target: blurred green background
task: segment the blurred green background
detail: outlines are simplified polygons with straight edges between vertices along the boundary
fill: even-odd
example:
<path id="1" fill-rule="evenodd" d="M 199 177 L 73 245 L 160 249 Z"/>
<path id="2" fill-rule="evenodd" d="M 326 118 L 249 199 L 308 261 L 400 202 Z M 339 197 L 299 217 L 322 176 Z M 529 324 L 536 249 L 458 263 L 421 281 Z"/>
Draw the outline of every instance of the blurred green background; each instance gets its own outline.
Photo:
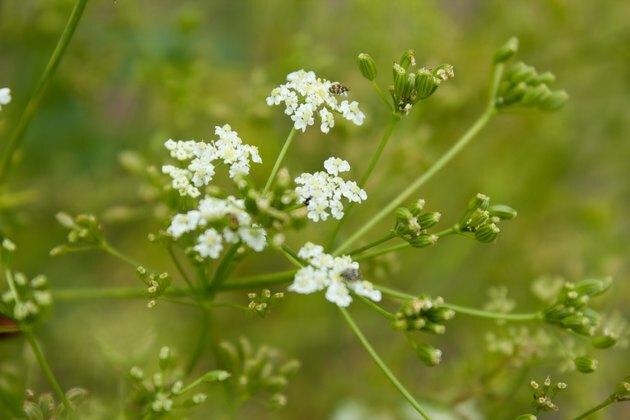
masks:
<path id="1" fill-rule="evenodd" d="M 356 68 L 356 54 L 367 51 L 378 61 L 381 84 L 389 83 L 390 66 L 405 48 L 416 48 L 419 64 L 453 63 L 456 77 L 415 110 L 396 131 L 368 188 L 369 200 L 351 217 L 346 232 L 361 224 L 442 153 L 470 125 L 483 108 L 492 53 L 512 34 L 521 38 L 520 59 L 542 70 L 552 70 L 572 98 L 559 114 L 504 115 L 492 122 L 464 153 L 420 191 L 429 209 L 442 211 L 444 227 L 457 219 L 469 197 L 480 191 L 519 210 L 519 218 L 505 226 L 497 244 L 487 245 L 452 237 L 433 248 L 406 250 L 375 273 L 379 281 L 415 293 L 426 292 L 460 304 L 481 307 L 489 287 L 505 284 L 523 312 L 539 308 L 529 289 L 532 280 L 542 275 L 560 275 L 571 281 L 590 275 L 612 275 L 616 280 L 613 290 L 594 305 L 629 316 L 630 188 L 630 89 L 630 1 L 334 1 L 241 1 L 91 0 L 75 36 L 29 132 L 8 186 L 11 191 L 30 191 L 35 199 L 16 208 L 9 201 L 1 203 L 2 227 L 18 245 L 17 266 L 29 274 L 46 273 L 55 288 L 139 285 L 129 268 L 101 254 L 88 254 L 51 258 L 47 252 L 66 235 L 53 219 L 56 211 L 89 212 L 102 216 L 110 241 L 147 264 L 170 270 L 164 251 L 146 240 L 147 233 L 158 230 L 153 206 L 141 200 L 141 182 L 124 171 L 117 158 L 125 149 L 139 152 L 157 166 L 166 158 L 161 145 L 166 138 L 211 138 L 214 125 L 229 122 L 245 141 L 259 147 L 265 164 L 254 169 L 254 177 L 262 183 L 291 125 L 280 109 L 266 107 L 264 98 L 289 72 L 302 67 L 349 86 L 368 117 L 361 128 L 340 122 L 326 137 L 314 129 L 297 139 L 286 163 L 293 173 L 317 170 L 328 155 L 345 157 L 359 173 L 383 130 L 389 116 Z M 319 294 L 307 297 L 291 295 L 264 320 L 227 308 L 215 310 L 213 335 L 221 340 L 246 335 L 256 344 L 267 343 L 303 361 L 303 367 L 288 389 L 289 405 L 273 413 L 252 402 L 239 411 L 239 419 L 405 418 L 406 405 L 349 332 L 335 308 Z M 165 302 L 148 311 L 144 300 L 59 303 L 39 334 L 64 387 L 79 386 L 88 389 L 94 401 L 106 407 L 116 404 L 119 372 L 109 361 L 112 352 L 129 356 L 151 337 L 155 344 L 146 357 L 153 362 L 160 344 L 170 345 L 185 355 L 193 345 L 198 328 L 197 311 Z M 485 351 L 484 332 L 498 329 L 493 323 L 460 316 L 448 325 L 446 336 L 429 338 L 445 352 L 441 366 L 427 369 L 415 357 L 404 338 L 362 305 L 351 310 L 379 351 L 412 392 L 426 403 L 438 406 L 456 396 L 497 363 Z M 0 85 L 12 88 L 14 100 L 0 113 L 0 141 L 6 140 L 45 65 L 73 5 L 73 0 L 4 0 L 0 2 Z M 510 398 L 471 398 L 454 418 L 511 418 L 530 410 L 529 379 L 543 380 L 547 374 L 570 385 L 559 398 L 560 418 L 575 415 L 603 399 L 630 369 L 627 347 L 602 355 L 599 371 L 587 376 L 572 372 L 558 373 L 555 360 L 527 369 L 506 368 L 506 375 L 523 374 L 522 384 Z M 0 366 L 18 366 L 29 386 L 39 391 L 47 388 L 18 338 L 0 340 Z M 290 268 L 282 258 L 270 251 L 247 261 L 241 275 Z M 288 238 L 295 249 L 307 238 L 322 241 L 332 221 Z M 219 392 L 193 415 L 218 419 L 224 403 Z M 601 416 L 610 419 L 630 416 L 630 409 L 619 404 Z M 220 297 L 246 304 L 244 292 Z M 390 219 L 371 234 L 374 239 L 391 227 Z M 212 368 L 212 357 L 206 354 L 200 368 Z M 134 217 L 118 219 L 121 208 Z"/>

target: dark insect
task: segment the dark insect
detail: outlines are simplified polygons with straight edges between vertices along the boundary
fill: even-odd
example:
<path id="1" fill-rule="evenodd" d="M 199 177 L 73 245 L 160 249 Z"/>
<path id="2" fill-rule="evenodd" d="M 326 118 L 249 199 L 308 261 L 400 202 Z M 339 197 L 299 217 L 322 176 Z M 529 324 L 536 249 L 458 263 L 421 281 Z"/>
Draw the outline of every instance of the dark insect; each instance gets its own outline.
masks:
<path id="1" fill-rule="evenodd" d="M 354 281 L 359 280 L 361 279 L 361 275 L 358 269 L 354 269 L 350 268 L 351 269 L 347 269 L 341 273 L 341 276 L 348 281 Z"/>
<path id="2" fill-rule="evenodd" d="M 231 229 L 236 230 L 240 225 L 239 221 L 236 215 L 232 213 L 228 213 L 227 216 L 228 225 Z"/>
<path id="3" fill-rule="evenodd" d="M 340 95 L 344 94 L 349 91 L 349 88 L 339 83 L 333 83 L 329 88 L 329 92 L 332 94 L 336 95 Z"/>

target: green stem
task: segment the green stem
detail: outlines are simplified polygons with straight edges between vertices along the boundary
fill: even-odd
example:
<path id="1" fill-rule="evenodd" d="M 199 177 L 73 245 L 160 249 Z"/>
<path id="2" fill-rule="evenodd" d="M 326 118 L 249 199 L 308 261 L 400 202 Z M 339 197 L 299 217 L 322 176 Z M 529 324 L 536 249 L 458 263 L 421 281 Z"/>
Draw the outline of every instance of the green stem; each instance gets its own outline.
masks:
<path id="1" fill-rule="evenodd" d="M 484 128 L 496 111 L 494 107 L 488 107 L 469 129 L 462 135 L 458 141 L 425 172 L 417 178 L 404 190 L 396 197 L 392 200 L 379 212 L 363 225 L 351 236 L 337 248 L 334 254 L 339 255 L 350 246 L 378 224 L 381 220 L 387 216 L 404 202 L 448 163 L 465 148 L 476 135 Z"/>
<path id="2" fill-rule="evenodd" d="M 381 255 L 386 254 L 407 248 L 411 246 L 409 242 L 404 242 L 392 246 L 370 252 L 359 256 L 354 259 L 359 260 L 363 260 L 373 258 Z M 434 234 L 438 237 L 441 238 L 449 235 L 459 233 L 455 228 L 450 228 Z M 394 238 L 397 235 L 392 234 Z M 349 254 L 353 256 L 353 253 Z"/>
<path id="3" fill-rule="evenodd" d="M 58 382 L 47 361 L 40 344 L 35 336 L 30 329 L 24 329 L 23 332 L 45 376 L 49 384 L 58 398 L 64 405 L 68 411 L 72 411 L 72 407 Z"/>
<path id="4" fill-rule="evenodd" d="M 194 369 L 197 364 L 199 359 L 203 353 L 206 343 L 209 331 L 210 315 L 208 311 L 200 301 L 199 307 L 202 312 L 201 321 L 201 330 L 197 339 L 197 343 L 188 363 L 185 370 L 186 374 L 190 374 Z"/>
<path id="5" fill-rule="evenodd" d="M 393 314 L 383 308 L 382 307 L 371 300 L 363 296 L 355 294 L 356 297 L 368 306 L 375 310 L 377 312 L 381 315 L 390 320 L 392 320 L 396 317 Z"/>
<path id="6" fill-rule="evenodd" d="M 187 274 L 184 268 L 174 252 L 173 247 L 169 244 L 167 248 L 168 253 L 181 276 L 191 290 L 195 290 L 195 286 Z"/>
<path id="7" fill-rule="evenodd" d="M 52 79 L 71 39 L 77 27 L 87 2 L 87 0 L 77 0 L 72 11 L 60 38 L 38 83 L 21 115 L 17 125 L 12 135 L 2 150 L 0 157 L 0 183 L 3 183 L 9 171 L 14 153 L 21 144 L 30 123 L 38 109 L 49 84 Z"/>
<path id="8" fill-rule="evenodd" d="M 352 256 L 358 254 L 360 254 L 365 251 L 375 247 L 396 237 L 397 236 L 396 234 L 392 232 L 379 239 L 376 240 L 362 247 L 361 247 L 349 252 L 348 255 Z"/>
<path id="9" fill-rule="evenodd" d="M 265 195 L 269 190 L 273 184 L 278 171 L 291 144 L 297 132 L 297 130 L 293 127 L 289 133 L 280 152 L 272 169 L 272 171 L 264 187 L 262 195 Z"/>
<path id="10" fill-rule="evenodd" d="M 345 308 L 339 307 L 339 309 L 350 327 L 366 350 L 390 381 L 419 414 L 425 419 L 429 419 L 429 417 L 414 398 L 400 382 L 383 361 L 371 345 L 358 326 L 351 317 Z"/>
<path id="11" fill-rule="evenodd" d="M 240 246 L 240 242 L 235 244 L 232 244 L 223 257 L 216 270 L 210 284 L 209 288 L 210 294 L 214 294 L 220 287 L 226 279 L 228 275 L 232 262 L 237 253 Z"/>
<path id="12" fill-rule="evenodd" d="M 112 246 L 108 242 L 104 241 L 101 244 L 101 249 L 108 254 L 128 264 L 133 266 L 135 269 L 143 265 L 127 256 Z"/>
<path id="13" fill-rule="evenodd" d="M 400 115 L 394 113 L 378 145 L 376 150 L 372 156 L 368 165 L 368 166 L 360 179 L 359 187 L 363 188 L 367 182 L 369 178 L 380 158 L 384 149 L 386 146 L 396 125 L 401 119 Z M 331 248 L 335 242 L 339 234 L 341 229 L 354 207 L 355 203 L 351 202 L 346 208 L 344 217 L 337 223 L 328 242 L 328 248 Z"/>
<path id="14" fill-rule="evenodd" d="M 615 400 L 609 396 L 603 401 L 599 404 L 580 415 L 574 418 L 573 420 L 579 420 L 585 418 L 594 413 L 602 409 L 615 402 Z"/>
<path id="15" fill-rule="evenodd" d="M 371 80 L 371 85 L 382 101 L 388 108 L 390 111 L 394 112 L 395 110 L 393 106 L 388 99 L 388 98 L 375 80 Z"/>
<path id="16" fill-rule="evenodd" d="M 290 262 L 299 269 L 300 268 L 301 268 L 305 265 L 302 261 L 300 257 L 289 247 L 285 244 L 283 244 L 280 248 L 280 250 L 283 254 L 289 261 Z"/>
<path id="17" fill-rule="evenodd" d="M 541 319 L 541 314 L 537 312 L 535 313 L 524 313 L 516 314 L 493 312 L 447 303 L 443 303 L 442 306 L 452 309 L 459 313 L 484 318 L 511 321 L 533 321 Z M 416 296 L 384 286 L 374 284 L 374 287 L 386 295 L 399 299 L 407 300 L 416 298 Z"/>

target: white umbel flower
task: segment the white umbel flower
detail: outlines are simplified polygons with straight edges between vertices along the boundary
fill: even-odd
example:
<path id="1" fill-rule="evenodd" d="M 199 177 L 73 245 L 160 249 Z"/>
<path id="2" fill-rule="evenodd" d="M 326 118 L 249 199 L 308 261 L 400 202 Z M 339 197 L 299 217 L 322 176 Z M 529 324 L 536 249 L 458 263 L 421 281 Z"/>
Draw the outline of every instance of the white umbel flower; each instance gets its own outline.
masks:
<path id="1" fill-rule="evenodd" d="M 326 289 L 325 297 L 329 301 L 341 307 L 348 307 L 352 301 L 350 291 L 377 302 L 381 300 L 381 292 L 375 289 L 371 283 L 360 278 L 359 265 L 348 256 L 335 257 L 325 253 L 322 246 L 308 242 L 298 251 L 298 256 L 309 264 L 296 272 L 293 283 L 289 286 L 288 290 L 302 294 L 309 294 Z"/>
<path id="2" fill-rule="evenodd" d="M 162 166 L 162 172 L 172 177 L 172 187 L 182 195 L 187 195 L 194 198 L 200 195 L 200 188 L 209 184 L 215 175 L 215 164 L 221 162 L 229 167 L 229 176 L 233 178 L 249 174 L 251 162 L 262 163 L 257 147 L 244 144 L 236 132 L 232 130 L 228 124 L 221 127 L 215 127 L 215 134 L 219 138 L 209 143 L 192 140 L 178 141 L 170 139 L 163 144 L 170 153 L 171 157 L 180 162 L 186 162 L 186 167 L 167 165 Z"/>
<path id="3" fill-rule="evenodd" d="M 173 239 L 178 239 L 187 233 L 201 232 L 196 239 L 196 244 L 193 248 L 201 258 L 208 258 L 217 259 L 224 248 L 223 243 L 235 244 L 241 241 L 255 251 L 260 252 L 266 247 L 267 239 L 267 234 L 264 228 L 252 223 L 252 219 L 245 209 L 244 200 L 229 196 L 225 199 L 208 196 L 199 201 L 197 209 L 175 215 L 166 231 Z"/>
<path id="4" fill-rule="evenodd" d="M 11 91 L 10 88 L 0 88 L 0 110 L 3 108 L 1 107 L 10 103 L 12 99 L 11 95 Z"/>
<path id="5" fill-rule="evenodd" d="M 312 174 L 308 173 L 303 173 L 295 179 L 295 183 L 299 185 L 295 190 L 302 202 L 307 203 L 308 218 L 316 222 L 321 220 L 326 221 L 330 215 L 336 219 L 341 219 L 344 214 L 341 199 L 345 197 L 348 201 L 360 203 L 367 198 L 367 193 L 362 189 L 353 181 L 346 181 L 337 175 L 350 170 L 350 166 L 347 161 L 335 157 L 331 157 L 324 162 L 324 167 L 327 172 L 319 171 Z"/>
<path id="6" fill-rule="evenodd" d="M 347 95 L 347 88 L 343 88 L 339 83 L 319 78 L 311 71 L 298 70 L 287 75 L 287 82 L 273 89 L 266 101 L 269 106 L 277 106 L 284 103 L 286 114 L 290 116 L 294 123 L 294 129 L 304 131 L 315 123 L 315 116 L 319 114 L 320 122 L 320 130 L 327 134 L 334 125 L 334 112 L 340 114 L 346 119 L 357 125 L 362 125 L 365 118 L 356 101 L 350 102 L 345 100 L 340 103 L 336 97 Z"/>

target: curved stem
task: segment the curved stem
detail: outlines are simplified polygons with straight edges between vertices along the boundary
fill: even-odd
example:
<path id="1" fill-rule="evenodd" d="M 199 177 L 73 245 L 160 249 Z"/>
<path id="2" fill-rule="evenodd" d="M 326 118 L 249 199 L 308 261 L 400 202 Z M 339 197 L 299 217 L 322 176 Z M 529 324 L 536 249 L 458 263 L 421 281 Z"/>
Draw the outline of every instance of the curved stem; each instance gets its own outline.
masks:
<path id="1" fill-rule="evenodd" d="M 392 320 L 395 318 L 394 314 L 393 314 L 386 310 L 376 303 L 369 299 L 363 296 L 356 294 L 355 295 L 356 297 L 368 306 L 370 307 L 387 319 Z"/>
<path id="2" fill-rule="evenodd" d="M 390 102 L 388 98 L 375 80 L 371 80 L 371 85 L 382 101 L 388 108 L 390 111 L 395 112 L 395 110 L 391 102 Z"/>
<path id="3" fill-rule="evenodd" d="M 77 27 L 87 2 L 87 0 L 77 0 L 63 31 L 44 71 L 23 112 L 13 133 L 4 147 L 0 155 L 0 184 L 4 182 L 10 168 L 12 159 L 15 152 L 22 142 L 29 125 L 37 111 L 49 84 L 56 71 L 70 41 Z"/>
<path id="4" fill-rule="evenodd" d="M 192 281 L 187 274 L 184 268 L 174 252 L 173 247 L 169 244 L 167 246 L 167 250 L 173 262 L 180 274 L 182 278 L 186 283 L 191 290 L 195 290 L 195 287 Z"/>
<path id="5" fill-rule="evenodd" d="M 288 135 L 272 169 L 272 171 L 264 187 L 262 195 L 265 195 L 269 190 L 273 184 L 278 171 L 291 144 L 297 132 L 297 131 L 293 126 Z"/>
<path id="6" fill-rule="evenodd" d="M 351 236 L 335 250 L 334 255 L 339 255 L 350 246 L 378 224 L 381 220 L 387 216 L 404 202 L 448 163 L 468 145 L 473 138 L 481 131 L 496 113 L 495 107 L 488 107 L 469 129 L 462 135 L 458 141 L 425 172 L 417 178 L 404 190 L 399 195 L 393 199 L 379 212 L 363 225 Z"/>
<path id="7" fill-rule="evenodd" d="M 339 307 L 339 308 L 344 318 L 352 330 L 366 350 L 375 362 L 391 382 L 403 396 L 424 419 L 429 419 L 429 417 L 419 404 L 414 398 L 400 382 L 383 361 L 371 345 L 358 326 L 354 321 L 345 308 Z"/>
<path id="8" fill-rule="evenodd" d="M 108 254 L 128 264 L 133 266 L 135 269 L 143 265 L 127 256 L 109 244 L 109 243 L 105 241 L 101 243 L 101 249 Z"/>
<path id="9" fill-rule="evenodd" d="M 515 314 L 494 312 L 463 306 L 447 303 L 443 303 L 442 306 L 452 309 L 459 313 L 484 318 L 511 321 L 529 321 L 542 320 L 540 312 L 532 313 L 525 313 Z M 379 290 L 384 294 L 394 298 L 406 300 L 416 298 L 416 296 L 384 286 L 374 284 L 374 287 Z"/>
<path id="10" fill-rule="evenodd" d="M 599 404 L 580 415 L 574 418 L 573 420 L 579 420 L 585 418 L 598 411 L 602 409 L 615 402 L 614 399 L 609 396 L 603 401 Z"/>
<path id="11" fill-rule="evenodd" d="M 376 150 L 372 156 L 368 165 L 368 166 L 360 179 L 359 187 L 363 188 L 367 182 L 369 178 L 380 158 L 382 153 L 388 142 L 395 127 L 402 117 L 397 114 L 393 114 L 391 119 L 378 145 Z M 327 248 L 331 248 L 334 244 L 341 229 L 354 207 L 355 203 L 351 202 L 346 208 L 344 217 L 337 223 L 328 242 Z"/>
<path id="12" fill-rule="evenodd" d="M 398 235 L 392 232 L 379 239 L 376 240 L 362 247 L 361 247 L 349 252 L 348 255 L 352 256 L 358 254 L 360 254 L 368 250 L 377 246 L 394 238 Z"/>
<path id="13" fill-rule="evenodd" d="M 68 411 L 72 411 L 72 407 L 58 382 L 47 361 L 40 344 L 35 336 L 30 329 L 24 329 L 23 331 L 24 335 L 30 346 L 50 386 L 57 397 L 64 405 Z"/>

